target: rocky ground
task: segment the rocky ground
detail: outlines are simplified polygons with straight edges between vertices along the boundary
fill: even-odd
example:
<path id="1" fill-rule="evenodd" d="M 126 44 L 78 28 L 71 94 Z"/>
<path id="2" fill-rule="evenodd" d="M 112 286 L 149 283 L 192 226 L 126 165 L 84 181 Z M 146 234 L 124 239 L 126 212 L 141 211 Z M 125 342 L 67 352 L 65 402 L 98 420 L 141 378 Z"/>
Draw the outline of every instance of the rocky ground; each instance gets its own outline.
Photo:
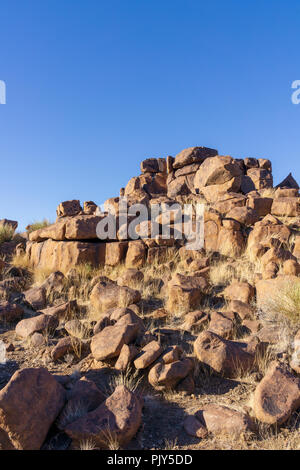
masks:
<path id="1" fill-rule="evenodd" d="M 169 240 L 147 236 L 144 240 L 131 240 L 124 236 L 118 212 L 116 238 L 102 242 L 97 240 L 96 225 L 104 216 L 93 202 L 66 201 L 58 206 L 56 223 L 27 228 L 26 234 L 15 234 L 16 222 L 0 220 L 0 341 L 0 363 L 0 445 L 2 449 L 254 449 L 299 449 L 300 371 L 300 229 L 298 185 L 290 174 L 277 188 L 273 188 L 271 164 L 267 159 L 235 159 L 219 156 L 216 150 L 197 147 L 185 150 L 172 159 L 148 159 L 141 163 L 141 176 L 133 178 L 121 192 L 133 203 L 143 201 L 148 207 L 155 202 L 205 203 L 205 244 L 202 250 L 188 250 L 183 240 L 176 240 L 174 222 L 170 221 L 173 235 Z M 12 235 L 1 240 L 1 234 L 10 230 Z M 120 200 L 116 198 L 108 202 L 116 205 Z"/>

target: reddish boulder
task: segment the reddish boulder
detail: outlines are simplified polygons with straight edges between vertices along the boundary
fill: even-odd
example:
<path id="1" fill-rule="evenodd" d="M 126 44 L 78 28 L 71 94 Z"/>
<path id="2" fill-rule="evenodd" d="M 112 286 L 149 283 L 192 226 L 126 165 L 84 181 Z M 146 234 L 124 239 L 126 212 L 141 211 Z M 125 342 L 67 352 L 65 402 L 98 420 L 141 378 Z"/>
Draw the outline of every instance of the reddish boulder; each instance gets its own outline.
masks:
<path id="1" fill-rule="evenodd" d="M 300 379 L 294 376 L 287 367 L 276 362 L 273 362 L 269 368 L 265 376 L 256 388 L 254 395 L 254 411 L 257 419 L 268 424 L 281 424 L 288 420 L 292 413 L 300 407 Z"/>
<path id="2" fill-rule="evenodd" d="M 141 424 L 142 416 L 142 405 L 140 400 L 134 393 L 130 391 L 124 386 L 120 385 L 115 390 L 113 394 L 108 398 L 97 408 L 81 418 L 66 426 L 65 431 L 67 435 L 77 442 L 87 439 L 92 439 L 99 448 L 107 449 L 109 445 L 109 439 L 112 435 L 118 442 L 123 447 L 129 443 L 136 433 Z"/>
<path id="3" fill-rule="evenodd" d="M 13 375 L 9 382 L 0 392 L 0 447 L 4 450 L 16 449 L 21 450 L 39 450 L 43 443 L 51 426 L 61 410 L 65 401 L 65 393 L 63 388 L 47 370 L 42 368 L 36 369 L 29 368 L 18 371 Z"/>
<path id="4" fill-rule="evenodd" d="M 16 320 L 18 320 L 23 317 L 24 312 L 22 308 L 18 305 L 7 301 L 0 301 L 0 322 L 12 322 Z"/>
<path id="5" fill-rule="evenodd" d="M 254 364 L 255 355 L 247 351 L 247 343 L 227 340 L 209 331 L 204 331 L 199 335 L 194 344 L 195 354 L 200 361 L 209 366 L 218 373 L 230 378 L 237 377 L 246 373 L 251 370 Z"/>

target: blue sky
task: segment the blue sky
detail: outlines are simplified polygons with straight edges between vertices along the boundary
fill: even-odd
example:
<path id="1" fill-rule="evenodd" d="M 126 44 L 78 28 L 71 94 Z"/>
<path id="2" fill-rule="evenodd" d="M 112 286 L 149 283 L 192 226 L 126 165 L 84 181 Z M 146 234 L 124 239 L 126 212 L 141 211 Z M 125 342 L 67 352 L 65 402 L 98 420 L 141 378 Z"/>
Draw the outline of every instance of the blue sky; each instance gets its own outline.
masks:
<path id="1" fill-rule="evenodd" d="M 272 159 L 274 180 L 276 184 L 291 171 L 300 181 L 300 106 L 291 103 L 291 83 L 300 78 L 299 58 L 300 4 L 299 0 L 225 0 L 108 0 L 7 0 L 1 3 L 0 55 L 0 79 L 7 83 L 7 105 L 0 105 L 0 157 L 1 161 L 0 216 L 18 220 L 22 230 L 26 224 L 46 217 L 54 221 L 57 203 L 68 199 L 93 200 L 99 204 L 116 195 L 132 176 L 139 174 L 139 162 L 145 158 L 174 155 L 185 147 L 201 145 L 217 148 L 220 154 L 229 154 L 235 157 L 262 157 Z"/>

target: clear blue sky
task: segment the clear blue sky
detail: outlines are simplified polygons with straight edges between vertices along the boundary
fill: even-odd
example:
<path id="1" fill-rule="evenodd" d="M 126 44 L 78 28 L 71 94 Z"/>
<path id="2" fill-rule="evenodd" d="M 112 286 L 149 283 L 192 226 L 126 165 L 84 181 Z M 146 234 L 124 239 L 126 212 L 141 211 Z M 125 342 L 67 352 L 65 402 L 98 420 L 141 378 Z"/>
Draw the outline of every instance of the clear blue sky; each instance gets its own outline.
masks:
<path id="1" fill-rule="evenodd" d="M 100 204 L 109 197 L 116 196 L 131 176 L 139 174 L 139 162 L 146 157 L 174 155 L 185 147 L 201 145 L 217 148 L 220 154 L 229 154 L 235 157 L 263 157 L 272 159 L 275 184 L 291 171 L 300 181 L 300 106 L 291 103 L 291 83 L 300 78 L 299 40 L 300 32 L 300 0 L 209 0 L 7 0 L 0 5 L 0 42 L 1 46 L 0 77 L 7 84 L 7 105 L 0 105 L 0 157 L 1 161 L 0 216 L 19 220 L 21 230 L 26 224 L 45 217 L 55 220 L 55 209 L 59 202 L 69 199 L 92 200 Z"/>

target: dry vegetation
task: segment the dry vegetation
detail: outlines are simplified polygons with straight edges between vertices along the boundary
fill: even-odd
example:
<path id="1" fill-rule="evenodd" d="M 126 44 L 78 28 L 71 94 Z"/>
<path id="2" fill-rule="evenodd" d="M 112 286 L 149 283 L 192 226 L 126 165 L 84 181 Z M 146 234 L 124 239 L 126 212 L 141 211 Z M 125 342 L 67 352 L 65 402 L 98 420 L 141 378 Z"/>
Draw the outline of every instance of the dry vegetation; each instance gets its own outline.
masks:
<path id="1" fill-rule="evenodd" d="M 5 225 L 0 226 L 0 244 L 10 241 L 14 238 L 15 234 L 15 230 L 9 225 L 3 224 Z"/>

